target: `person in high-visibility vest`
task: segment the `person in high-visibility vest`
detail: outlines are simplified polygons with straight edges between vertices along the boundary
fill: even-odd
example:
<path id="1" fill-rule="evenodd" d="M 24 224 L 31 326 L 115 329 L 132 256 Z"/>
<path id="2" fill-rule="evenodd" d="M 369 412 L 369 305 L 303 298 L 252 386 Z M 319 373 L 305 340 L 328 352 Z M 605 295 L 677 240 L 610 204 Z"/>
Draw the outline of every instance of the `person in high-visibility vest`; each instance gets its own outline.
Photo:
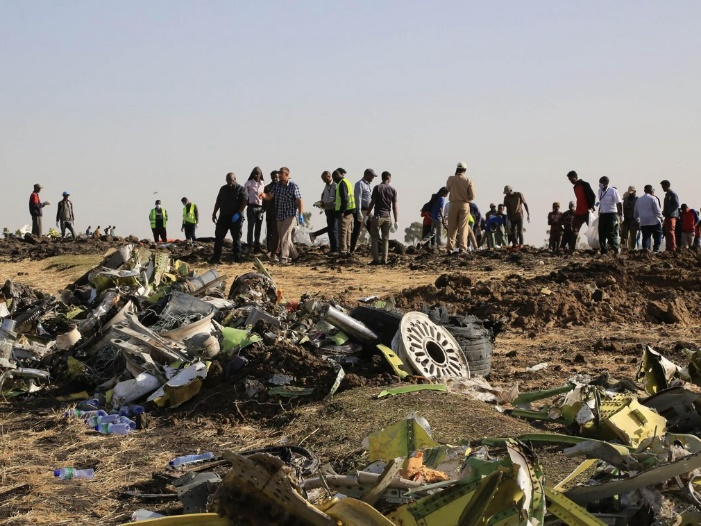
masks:
<path id="1" fill-rule="evenodd" d="M 335 212 L 338 217 L 339 241 L 339 253 L 343 256 L 350 256 L 350 249 L 354 215 L 356 212 L 356 203 L 352 184 L 345 176 L 346 172 L 343 168 L 339 168 L 332 173 L 332 178 L 336 183 Z"/>
<path id="2" fill-rule="evenodd" d="M 155 243 L 159 243 L 159 237 L 162 242 L 167 242 L 167 237 L 166 228 L 168 216 L 166 210 L 162 208 L 160 200 L 156 200 L 155 207 L 150 212 L 149 216 L 150 224 L 153 234 Z"/>
<path id="3" fill-rule="evenodd" d="M 197 205 L 189 201 L 188 197 L 183 197 L 181 201 L 184 207 L 183 210 L 183 219 L 181 231 L 185 232 L 186 244 L 194 244 L 196 237 L 195 233 L 199 220 L 198 210 Z"/>

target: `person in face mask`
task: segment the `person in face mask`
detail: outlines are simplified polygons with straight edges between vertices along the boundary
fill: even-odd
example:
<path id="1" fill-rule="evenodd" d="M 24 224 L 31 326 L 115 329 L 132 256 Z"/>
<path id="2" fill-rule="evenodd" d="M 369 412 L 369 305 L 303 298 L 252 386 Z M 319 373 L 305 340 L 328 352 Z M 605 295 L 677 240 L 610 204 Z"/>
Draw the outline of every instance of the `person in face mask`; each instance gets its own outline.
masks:
<path id="1" fill-rule="evenodd" d="M 159 241 L 159 237 L 162 242 L 167 242 L 166 226 L 168 217 L 166 209 L 162 208 L 161 201 L 156 199 L 155 206 L 150 212 L 149 217 L 150 223 L 154 238 L 156 245 Z"/>
<path id="2" fill-rule="evenodd" d="M 599 188 L 597 196 L 599 203 L 599 219 L 598 230 L 601 254 L 606 254 L 608 250 L 608 245 L 611 245 L 615 254 L 619 254 L 620 250 L 619 226 L 623 212 L 621 196 L 616 188 L 609 186 L 609 178 L 604 176 L 599 179 Z"/>

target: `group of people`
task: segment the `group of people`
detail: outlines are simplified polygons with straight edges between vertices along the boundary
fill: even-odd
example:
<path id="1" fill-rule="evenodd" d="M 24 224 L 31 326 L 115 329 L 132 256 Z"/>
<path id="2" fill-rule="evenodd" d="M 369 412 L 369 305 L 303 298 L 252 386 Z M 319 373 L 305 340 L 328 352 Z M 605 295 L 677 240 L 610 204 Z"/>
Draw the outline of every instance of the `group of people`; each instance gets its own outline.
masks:
<path id="1" fill-rule="evenodd" d="M 422 225 L 422 243 L 426 246 L 442 247 L 442 231 L 447 229 L 447 254 L 459 254 L 465 252 L 470 248 L 475 251 L 486 244 L 491 249 L 509 244 L 519 246 L 524 244 L 524 221 L 530 222 L 530 212 L 524 196 L 521 192 L 514 191 L 510 185 L 505 186 L 503 203 L 498 205 L 491 203 L 490 208 L 483 218 L 478 205 L 474 202 L 475 196 L 474 186 L 471 179 L 467 177 L 467 164 L 461 161 L 456 168 L 455 174 L 449 177 L 445 186 L 439 189 L 421 209 Z"/>
<path id="2" fill-rule="evenodd" d="M 683 247 L 688 248 L 699 246 L 701 239 L 699 232 L 699 214 L 685 203 L 681 204 L 677 193 L 673 191 L 669 180 L 661 180 L 660 185 L 664 194 L 664 201 L 659 200 L 652 185 L 645 185 L 643 195 L 638 196 L 635 186 L 629 186 L 623 197 L 606 176 L 600 178 L 597 192 L 586 182 L 579 178 L 575 171 L 566 174 L 574 189 L 575 201 L 570 201 L 567 212 L 561 213 L 559 203 L 553 203 L 553 210 L 547 215 L 550 228 L 549 248 L 556 252 L 563 249 L 574 250 L 580 229 L 585 224 L 589 225 L 598 207 L 597 231 L 601 254 L 605 254 L 610 250 L 617 255 L 622 247 L 632 251 L 641 248 L 658 252 L 664 235 L 666 251 L 673 251 Z"/>
<path id="3" fill-rule="evenodd" d="M 597 192 L 573 170 L 566 174 L 576 196 L 563 213 L 559 202 L 554 203 L 547 219 L 550 228 L 549 247 L 554 252 L 574 250 L 581 227 L 592 222 L 598 207 L 597 230 L 601 253 L 620 252 L 621 247 L 631 250 L 641 248 L 659 251 L 663 235 L 667 251 L 701 245 L 699 213 L 680 202 L 668 179 L 660 182 L 664 195 L 663 203 L 656 195 L 652 185 L 645 185 L 643 195 L 638 196 L 634 185 L 622 196 L 606 175 L 600 178 Z M 285 264 L 299 257 L 292 241 L 293 227 L 304 222 L 302 198 L 299 186 L 291 180 L 289 168 L 283 167 L 270 173 L 270 183 L 266 185 L 261 168 L 255 167 L 244 184 L 240 186 L 233 171 L 226 174 L 226 184 L 219 189 L 212 214 L 215 230 L 214 254 L 210 263 L 220 263 L 224 239 L 229 232 L 233 240 L 233 261 L 241 261 L 243 223 L 248 220 L 247 245 L 253 253 L 267 252 Z M 524 196 L 509 185 L 504 187 L 503 204 L 492 203 L 483 218 L 476 202 L 473 182 L 467 175 L 467 164 L 459 162 L 454 173 L 420 210 L 423 221 L 422 241 L 425 245 L 441 247 L 443 229 L 447 230 L 446 252 L 456 254 L 487 245 L 489 249 L 511 245 L 518 247 L 524 244 L 524 221 L 530 222 L 530 212 Z M 324 233 L 328 234 L 331 256 L 349 257 L 354 253 L 363 228 L 371 234 L 372 265 L 387 264 L 390 231 L 396 230 L 398 221 L 397 194 L 390 171 L 382 171 L 380 184 L 372 185 L 377 175 L 371 167 L 365 170 L 361 179 L 354 184 L 348 179 L 346 170 L 338 168 L 332 172 L 325 171 L 320 175 L 325 188 L 315 206 L 324 210 L 327 226 L 310 234 L 312 241 Z M 64 238 L 67 231 L 75 238 L 73 204 L 65 190 L 57 207 L 56 222 Z M 195 242 L 199 216 L 198 206 L 183 196 L 182 229 L 188 244 Z M 168 214 L 158 199 L 148 216 L 155 243 L 166 242 Z M 40 200 L 41 184 L 35 184 L 29 202 L 33 234 L 42 235 L 43 208 L 52 203 Z M 99 225 L 94 232 L 89 226 L 85 235 L 98 237 L 102 234 Z M 262 224 L 266 223 L 266 240 L 261 244 Z M 115 226 L 105 228 L 104 235 L 114 235 Z"/>
<path id="4" fill-rule="evenodd" d="M 398 227 L 397 191 L 391 184 L 392 174 L 385 170 L 381 175 L 381 182 L 373 187 L 372 184 L 377 176 L 374 170 L 369 168 L 364 171 L 362 178 L 353 185 L 346 176 L 347 172 L 342 167 L 331 172 L 325 171 L 320 176 L 325 185 L 321 195 L 321 200 L 316 202 L 314 206 L 324 209 L 327 227 L 311 233 L 312 241 L 324 233 L 328 234 L 331 256 L 349 257 L 354 254 L 363 227 L 369 232 L 371 237 L 372 265 L 380 265 L 387 264 L 390 232 Z"/>
<path id="5" fill-rule="evenodd" d="M 60 230 L 61 238 L 66 238 L 67 231 L 70 235 L 71 239 L 75 240 L 77 236 L 75 230 L 75 215 L 72 201 L 70 199 L 70 192 L 64 191 L 62 194 L 62 199 L 58 202 L 56 214 L 56 225 Z M 38 183 L 33 185 L 33 191 L 30 195 L 29 202 L 29 210 L 32 221 L 32 234 L 38 236 L 43 236 L 43 209 L 47 206 L 51 205 L 51 201 L 42 201 L 39 195 L 44 186 Z M 100 225 L 93 231 L 91 225 L 86 229 L 85 236 L 90 237 L 99 238 L 103 235 L 114 235 L 115 226 L 110 225 L 102 231 Z"/>

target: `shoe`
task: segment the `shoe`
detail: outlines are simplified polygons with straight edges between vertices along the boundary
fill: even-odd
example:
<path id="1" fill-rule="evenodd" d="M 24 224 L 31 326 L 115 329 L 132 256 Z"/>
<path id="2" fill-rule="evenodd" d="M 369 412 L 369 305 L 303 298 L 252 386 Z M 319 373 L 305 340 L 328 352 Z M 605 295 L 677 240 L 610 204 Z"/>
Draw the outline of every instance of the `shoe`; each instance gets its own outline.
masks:
<path id="1" fill-rule="evenodd" d="M 382 265 L 386 265 L 388 264 L 386 260 L 381 260 L 379 264 Z"/>
<path id="2" fill-rule="evenodd" d="M 382 263 L 379 261 L 372 261 L 368 264 L 371 265 L 379 265 Z"/>
<path id="3" fill-rule="evenodd" d="M 207 262 L 209 264 L 214 265 L 218 265 L 222 264 L 222 263 L 221 259 L 210 258 Z"/>

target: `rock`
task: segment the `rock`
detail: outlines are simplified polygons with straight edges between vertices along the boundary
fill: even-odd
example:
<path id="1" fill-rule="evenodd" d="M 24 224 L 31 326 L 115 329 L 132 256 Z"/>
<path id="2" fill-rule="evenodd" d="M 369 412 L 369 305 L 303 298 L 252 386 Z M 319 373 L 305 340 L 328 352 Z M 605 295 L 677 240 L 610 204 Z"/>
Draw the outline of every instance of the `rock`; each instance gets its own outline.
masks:
<path id="1" fill-rule="evenodd" d="M 591 298 L 592 296 L 592 300 L 599 302 L 604 301 L 609 299 L 609 295 L 601 289 L 597 289 L 592 292 Z"/>
<path id="2" fill-rule="evenodd" d="M 582 364 L 586 363 L 586 359 L 585 358 L 582 354 L 578 353 L 577 353 L 574 358 L 574 363 L 578 363 Z"/>
<path id="3" fill-rule="evenodd" d="M 660 322 L 670 324 L 675 324 L 690 325 L 692 322 L 690 314 L 685 304 L 681 298 L 676 298 L 665 303 L 654 301 L 649 301 L 647 308 L 647 312 L 651 317 Z"/>

